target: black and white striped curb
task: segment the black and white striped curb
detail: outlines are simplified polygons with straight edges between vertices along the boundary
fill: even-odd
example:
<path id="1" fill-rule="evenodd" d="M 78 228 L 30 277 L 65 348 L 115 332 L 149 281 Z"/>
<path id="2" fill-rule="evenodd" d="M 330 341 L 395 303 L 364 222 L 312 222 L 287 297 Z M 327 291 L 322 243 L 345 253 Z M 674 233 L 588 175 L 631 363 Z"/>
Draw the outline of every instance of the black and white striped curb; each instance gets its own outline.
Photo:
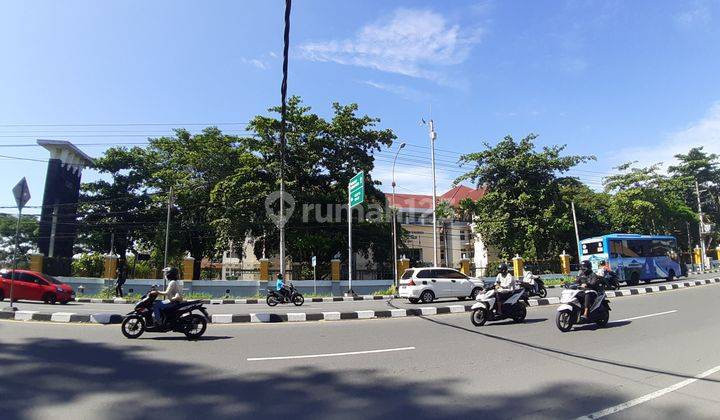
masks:
<path id="1" fill-rule="evenodd" d="M 328 302 L 366 301 L 369 300 L 388 300 L 394 297 L 393 296 L 385 295 L 361 295 L 363 296 L 347 297 L 317 297 L 304 299 L 307 302 L 315 303 Z M 267 300 L 263 299 L 247 298 L 249 299 L 205 299 L 201 301 L 205 304 L 217 305 L 228 304 L 265 304 Z M 109 299 L 87 298 L 79 298 L 74 301 L 81 303 L 123 304 L 136 303 L 122 298 Z"/>
<path id="2" fill-rule="evenodd" d="M 349 320 L 358 319 L 393 318 L 420 316 L 430 316 L 444 314 L 470 312 L 472 305 L 451 305 L 442 307 L 422 307 L 406 309 L 368 310 L 345 312 L 298 313 L 292 312 L 283 314 L 267 313 L 233 314 L 211 314 L 211 322 L 217 324 L 244 323 L 264 323 Z M 18 311 L 14 312 L 0 312 L 0 319 L 9 319 L 19 321 L 46 321 L 62 323 L 81 323 L 118 324 L 122 322 L 124 316 L 120 314 L 100 313 L 85 315 L 66 312 L 48 313 L 41 313 L 37 311 Z M 720 278 L 714 278 L 626 289 L 617 291 L 606 291 L 607 296 L 612 298 L 653 293 L 720 283 Z M 552 297 L 551 298 L 529 299 L 530 307 L 555 305 L 560 303 L 560 298 Z"/>
<path id="3" fill-rule="evenodd" d="M 720 268 L 713 268 L 715 269 L 699 270 L 689 271 L 688 273 L 693 275 L 702 274 L 718 273 L 720 272 Z"/>

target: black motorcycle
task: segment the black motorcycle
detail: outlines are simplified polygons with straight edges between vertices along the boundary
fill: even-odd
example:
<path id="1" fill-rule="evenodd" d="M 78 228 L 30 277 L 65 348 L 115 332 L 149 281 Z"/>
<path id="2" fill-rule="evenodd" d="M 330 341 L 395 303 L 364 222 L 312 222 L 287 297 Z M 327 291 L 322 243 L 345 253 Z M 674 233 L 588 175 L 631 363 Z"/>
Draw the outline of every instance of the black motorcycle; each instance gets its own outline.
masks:
<path id="1" fill-rule="evenodd" d="M 273 307 L 280 303 L 292 303 L 296 306 L 302 306 L 304 302 L 304 298 L 302 294 L 298 292 L 296 288 L 291 284 L 285 286 L 286 290 L 284 294 L 272 288 L 267 288 L 268 294 L 266 299 L 266 303 L 270 306 Z"/>
<path id="2" fill-rule="evenodd" d="M 145 331 L 162 333 L 171 332 L 177 332 L 185 334 L 188 339 L 195 340 L 200 338 L 205 332 L 207 328 L 207 323 L 210 317 L 200 300 L 195 300 L 173 304 L 163 310 L 164 320 L 160 325 L 153 324 L 153 303 L 157 298 L 157 293 L 148 293 L 141 298 L 132 312 L 128 313 L 121 325 L 123 335 L 128 338 L 133 339 L 140 337 Z M 202 314 L 194 313 L 196 310 Z"/>
<path id="3" fill-rule="evenodd" d="M 620 284 L 619 277 L 615 271 L 609 271 L 604 274 L 603 278 L 604 282 L 604 288 L 611 290 L 619 290 L 621 286 Z"/>
<path id="4" fill-rule="evenodd" d="M 547 289 L 545 285 L 543 280 L 538 276 L 533 279 L 535 284 L 534 285 L 524 282 L 521 283 L 526 290 L 529 297 L 537 296 L 541 298 L 547 298 Z"/>

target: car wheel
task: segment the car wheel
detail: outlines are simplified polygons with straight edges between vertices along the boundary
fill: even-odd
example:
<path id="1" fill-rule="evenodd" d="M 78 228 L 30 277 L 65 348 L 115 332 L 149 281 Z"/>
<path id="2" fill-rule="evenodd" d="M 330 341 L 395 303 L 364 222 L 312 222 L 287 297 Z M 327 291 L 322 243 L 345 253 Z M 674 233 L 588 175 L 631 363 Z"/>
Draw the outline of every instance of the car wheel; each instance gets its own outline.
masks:
<path id="1" fill-rule="evenodd" d="M 420 300 L 424 303 L 432 303 L 435 298 L 434 294 L 433 292 L 429 290 L 424 290 L 420 296 Z"/>
<path id="2" fill-rule="evenodd" d="M 417 298 L 408 298 L 409 302 L 413 304 L 417 304 L 419 301 L 419 299 Z"/>
<path id="3" fill-rule="evenodd" d="M 482 289 L 478 287 L 477 287 L 473 289 L 470 296 L 472 299 L 476 299 L 478 295 L 482 292 Z"/>
<path id="4" fill-rule="evenodd" d="M 2 302 L 3 301 L 5 296 L 4 297 L 4 292 L 1 288 L 0 290 L 0 302 Z"/>
<path id="5" fill-rule="evenodd" d="M 464 301 L 467 297 L 465 296 L 461 296 L 456 298 L 460 301 Z"/>
<path id="6" fill-rule="evenodd" d="M 55 304 L 57 299 L 56 295 L 51 293 L 48 293 L 43 296 L 43 302 L 47 304 L 51 304 L 51 305 Z"/>
<path id="7" fill-rule="evenodd" d="M 573 326 L 572 311 L 568 310 L 564 310 L 557 313 L 556 318 L 556 324 L 559 330 L 563 332 L 567 332 L 571 330 Z"/>
<path id="8" fill-rule="evenodd" d="M 676 275 L 674 270 L 670 270 L 668 274 L 667 280 L 668 282 L 672 282 L 675 278 L 675 274 Z"/>
<path id="9" fill-rule="evenodd" d="M 65 300 L 67 301 L 60 301 L 60 304 L 63 305 L 67 305 L 69 301 Z"/>

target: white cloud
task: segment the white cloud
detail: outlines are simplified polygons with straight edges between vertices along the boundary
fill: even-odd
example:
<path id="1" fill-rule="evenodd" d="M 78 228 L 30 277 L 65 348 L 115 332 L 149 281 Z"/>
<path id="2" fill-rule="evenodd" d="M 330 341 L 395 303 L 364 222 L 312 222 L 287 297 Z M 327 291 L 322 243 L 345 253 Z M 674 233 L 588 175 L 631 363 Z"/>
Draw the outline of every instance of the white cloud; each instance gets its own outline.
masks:
<path id="1" fill-rule="evenodd" d="M 430 95 L 415 89 L 402 85 L 390 84 L 377 82 L 370 80 L 360 82 L 368 86 L 397 95 L 405 99 L 417 102 L 428 102 L 430 99 Z"/>
<path id="2" fill-rule="evenodd" d="M 705 24 L 709 22 L 711 18 L 711 14 L 709 9 L 706 4 L 699 2 L 695 2 L 693 7 L 683 11 L 677 15 L 677 20 L 681 25 L 686 26 L 691 26 L 701 24 Z"/>
<path id="3" fill-rule="evenodd" d="M 442 15 L 429 10 L 396 9 L 391 17 L 363 26 L 354 38 L 350 39 L 308 43 L 300 45 L 301 56 L 309 60 L 367 67 L 386 72 L 441 82 L 446 82 L 441 69 L 461 63 L 466 60 L 472 45 L 480 41 L 480 29 L 466 31 L 461 29 L 459 25 L 451 25 Z"/>
<path id="4" fill-rule="evenodd" d="M 712 105 L 704 117 L 684 128 L 670 134 L 664 139 L 653 145 L 640 147 L 633 147 L 622 149 L 613 159 L 615 163 L 637 160 L 639 165 L 646 166 L 659 162 L 663 163 L 664 170 L 677 162 L 674 156 L 678 154 L 686 154 L 691 148 L 703 146 L 705 152 L 720 154 L 720 100 Z"/>

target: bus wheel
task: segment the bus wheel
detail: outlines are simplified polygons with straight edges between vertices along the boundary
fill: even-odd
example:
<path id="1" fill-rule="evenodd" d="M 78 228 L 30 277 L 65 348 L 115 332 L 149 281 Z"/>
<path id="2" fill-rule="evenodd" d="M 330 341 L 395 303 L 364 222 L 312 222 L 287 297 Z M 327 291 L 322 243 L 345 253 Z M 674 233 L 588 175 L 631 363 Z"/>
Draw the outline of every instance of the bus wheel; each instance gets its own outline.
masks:
<path id="1" fill-rule="evenodd" d="M 640 277 L 638 272 L 633 272 L 628 280 L 626 281 L 627 285 L 631 286 L 635 286 L 639 283 Z"/>
<path id="2" fill-rule="evenodd" d="M 668 282 L 672 282 L 675 278 L 675 274 L 674 270 L 670 270 L 668 274 L 667 280 Z"/>

